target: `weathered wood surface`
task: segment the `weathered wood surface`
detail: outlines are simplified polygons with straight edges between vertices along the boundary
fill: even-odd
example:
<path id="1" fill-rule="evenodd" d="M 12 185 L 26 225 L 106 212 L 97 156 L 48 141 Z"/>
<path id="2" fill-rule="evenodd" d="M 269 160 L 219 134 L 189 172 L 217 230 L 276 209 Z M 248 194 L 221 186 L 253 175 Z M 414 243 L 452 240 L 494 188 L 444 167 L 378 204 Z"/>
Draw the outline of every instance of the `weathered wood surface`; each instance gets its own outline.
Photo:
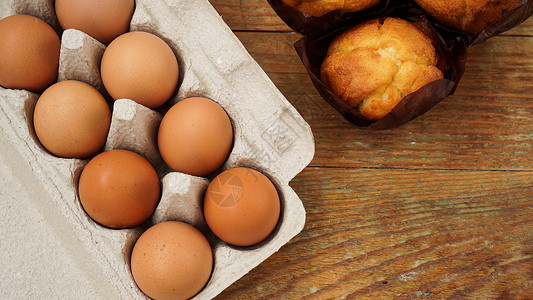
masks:
<path id="1" fill-rule="evenodd" d="M 307 169 L 294 180 L 293 184 L 305 203 L 308 214 L 307 226 L 299 236 L 221 295 L 219 299 L 292 299 L 306 297 L 324 299 L 346 296 L 355 298 L 426 297 L 433 298 L 470 296 L 476 298 L 518 296 L 531 299 L 533 283 L 533 241 L 531 203 L 533 196 L 530 174 L 523 172 L 423 170 L 342 169 L 313 167 Z"/>
<path id="2" fill-rule="evenodd" d="M 354 127 L 319 97 L 292 46 L 300 37 L 283 24 L 264 0 L 210 0 L 215 7 L 276 85 L 309 123 L 315 136 L 316 152 L 314 161 L 290 183 L 304 202 L 308 214 L 305 229 L 287 245 L 220 295 L 218 299 L 375 298 L 467 298 L 533 299 L 533 51 L 533 18 L 516 28 L 470 49 L 467 70 L 456 93 L 419 118 L 399 128 L 385 131 L 371 131 Z"/>

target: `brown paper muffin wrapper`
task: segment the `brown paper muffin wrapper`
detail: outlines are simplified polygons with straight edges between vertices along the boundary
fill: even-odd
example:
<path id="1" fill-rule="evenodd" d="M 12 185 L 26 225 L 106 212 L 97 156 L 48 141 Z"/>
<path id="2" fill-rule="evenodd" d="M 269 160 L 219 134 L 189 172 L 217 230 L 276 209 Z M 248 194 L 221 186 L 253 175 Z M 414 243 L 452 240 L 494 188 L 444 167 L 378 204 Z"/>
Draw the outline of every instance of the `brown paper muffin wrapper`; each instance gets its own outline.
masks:
<path id="1" fill-rule="evenodd" d="M 287 4 L 283 4 L 280 0 L 267 0 L 281 19 L 295 31 L 305 36 L 294 45 L 296 50 L 320 95 L 349 121 L 357 126 L 375 129 L 385 129 L 399 126 L 423 114 L 445 98 L 454 93 L 464 72 L 467 55 L 467 47 L 480 43 L 500 33 L 519 25 L 533 14 L 533 1 L 525 0 L 523 4 L 514 10 L 508 12 L 497 22 L 488 26 L 480 34 L 476 35 L 455 31 L 441 25 L 428 17 L 413 1 L 397 0 L 383 0 L 378 5 L 362 11 L 344 13 L 338 10 L 317 17 L 308 15 Z M 356 25 L 368 20 L 387 16 L 394 17 L 399 17 L 418 24 L 421 29 L 432 38 L 439 54 L 439 62 L 438 67 L 443 71 L 444 79 L 436 81 L 403 98 L 401 102 L 387 115 L 375 123 L 367 119 L 355 108 L 349 106 L 326 87 L 320 79 L 320 67 L 326 55 L 327 49 L 333 38 L 341 32 Z"/>
<path id="2" fill-rule="evenodd" d="M 433 22 L 439 31 L 447 31 L 458 36 L 461 36 L 466 42 L 467 47 L 482 43 L 490 38 L 517 26 L 533 15 L 533 1 L 529 0 L 523 0 L 521 5 L 516 8 L 505 13 L 502 16 L 498 21 L 487 26 L 483 31 L 478 34 L 473 34 L 459 31 L 452 29 L 440 24 L 436 21 Z M 427 16 L 430 20 L 431 17 Z"/>
<path id="3" fill-rule="evenodd" d="M 379 4 L 364 10 L 355 12 L 343 12 L 339 10 L 332 11 L 320 16 L 310 16 L 287 4 L 282 3 L 281 0 L 267 0 L 268 2 L 277 14 L 290 28 L 299 33 L 306 36 L 316 36 L 330 31 L 335 28 L 342 26 L 355 20 L 366 18 L 379 17 L 379 14 L 390 6 L 390 0 L 381 0 Z"/>
<path id="4" fill-rule="evenodd" d="M 320 69 L 322 62 L 326 56 L 327 50 L 333 38 L 343 31 L 370 19 L 362 19 L 352 24 L 343 26 L 329 33 L 319 37 L 305 37 L 296 42 L 294 46 L 310 76 L 313 83 L 322 97 L 349 121 L 357 126 L 375 129 L 385 129 L 399 126 L 421 115 L 455 91 L 458 83 L 464 72 L 467 54 L 465 42 L 462 38 L 451 35 L 444 35 L 437 31 L 424 15 L 416 8 L 407 5 L 399 7 L 390 8 L 382 12 L 381 17 L 400 17 L 415 24 L 431 38 L 439 56 L 437 67 L 443 72 L 445 78 L 426 85 L 417 91 L 406 96 L 400 102 L 392 111 L 380 120 L 373 122 L 364 117 L 357 109 L 350 106 L 328 89 L 320 79 Z"/>
<path id="5" fill-rule="evenodd" d="M 379 17 L 388 10 L 400 6 L 411 6 L 421 10 L 413 1 L 397 0 L 383 0 L 377 5 L 362 11 L 354 12 L 343 12 L 339 10 L 332 11 L 321 16 L 310 16 L 289 5 L 282 3 L 281 0 L 267 0 L 279 17 L 290 27 L 295 31 L 305 36 L 314 36 L 323 34 L 329 32 L 346 24 L 349 24 L 360 19 L 366 19 Z M 481 43 L 492 37 L 515 27 L 533 15 L 533 0 L 522 0 L 522 4 L 515 9 L 505 13 L 500 20 L 488 26 L 480 33 L 476 35 L 455 30 L 442 25 L 428 17 L 439 32 L 447 32 L 465 39 L 467 47 Z"/>

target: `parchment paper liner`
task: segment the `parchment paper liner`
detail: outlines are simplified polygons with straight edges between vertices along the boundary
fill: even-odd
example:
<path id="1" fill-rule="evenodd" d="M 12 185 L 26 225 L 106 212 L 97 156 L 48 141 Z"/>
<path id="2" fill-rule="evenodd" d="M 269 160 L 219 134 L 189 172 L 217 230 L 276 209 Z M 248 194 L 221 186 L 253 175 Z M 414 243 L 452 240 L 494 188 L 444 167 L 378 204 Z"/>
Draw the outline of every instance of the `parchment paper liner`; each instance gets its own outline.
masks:
<path id="1" fill-rule="evenodd" d="M 321 16 L 310 16 L 289 5 L 282 3 L 281 0 L 267 0 L 279 17 L 290 27 L 295 31 L 303 35 L 308 36 L 323 35 L 345 25 L 361 19 L 367 19 L 380 16 L 384 12 L 392 8 L 400 6 L 413 6 L 422 11 L 414 1 L 396 0 L 383 0 L 377 5 L 361 11 L 353 12 L 343 12 L 339 10 L 335 10 L 327 13 Z M 427 17 L 433 24 L 439 32 L 447 32 L 461 37 L 465 40 L 468 47 L 481 43 L 492 37 L 515 27 L 533 15 L 533 1 L 529 0 L 523 0 L 520 6 L 503 14 L 502 18 L 496 22 L 487 26 L 480 34 L 474 34 L 458 31 L 440 24 L 430 16 Z"/>
<path id="2" fill-rule="evenodd" d="M 369 19 L 362 19 L 349 25 L 344 26 L 320 37 L 305 37 L 296 42 L 294 46 L 310 76 L 313 83 L 322 97 L 349 121 L 358 127 L 368 127 L 372 129 L 385 129 L 399 126 L 421 115 L 445 98 L 454 92 L 464 72 L 467 54 L 465 43 L 461 37 L 440 34 L 418 9 L 407 5 L 393 8 L 389 7 L 380 17 L 401 17 L 418 25 L 433 41 L 439 55 L 439 60 L 437 66 L 444 73 L 444 79 L 433 82 L 406 96 L 402 100 L 392 111 L 380 120 L 373 122 L 364 117 L 357 109 L 349 106 L 326 87 L 320 79 L 320 67 L 326 55 L 327 49 L 332 39 L 341 32 Z"/>
<path id="3" fill-rule="evenodd" d="M 349 121 L 357 126 L 375 129 L 385 129 L 399 126 L 421 115 L 448 96 L 453 94 L 464 72 L 467 55 L 467 47 L 481 43 L 498 34 L 519 25 L 533 14 L 533 1 L 525 0 L 523 4 L 517 8 L 504 14 L 500 20 L 488 26 L 478 35 L 471 34 L 454 30 L 441 25 L 430 17 L 412 1 L 398 0 L 384 0 L 378 5 L 362 11 L 343 13 L 339 9 L 320 16 L 310 16 L 289 5 L 281 3 L 281 0 L 267 0 L 281 19 L 294 30 L 305 36 L 294 45 L 315 86 L 322 97 Z M 444 71 L 444 79 L 428 84 L 417 91 L 403 98 L 393 111 L 377 122 L 370 121 L 360 114 L 358 110 L 346 104 L 324 86 L 320 79 L 320 66 L 324 58 L 329 44 L 334 36 L 347 29 L 368 20 L 387 16 L 394 16 L 417 22 L 432 37 L 439 52 L 440 57 L 439 68 Z"/>
<path id="4" fill-rule="evenodd" d="M 530 17 L 533 13 L 533 1 L 527 0 L 523 0 L 521 5 L 514 9 L 504 13 L 502 17 L 498 21 L 487 26 L 483 31 L 478 34 L 474 34 L 455 30 L 446 26 L 441 24 L 428 15 L 428 19 L 432 21 L 437 29 L 442 32 L 447 31 L 452 34 L 462 37 L 466 42 L 467 47 L 482 43 L 490 38 L 517 26 Z M 413 6 L 417 6 L 414 2 Z"/>
<path id="5" fill-rule="evenodd" d="M 320 35 L 349 22 L 364 18 L 378 17 L 380 13 L 388 7 L 390 0 L 381 0 L 379 4 L 361 11 L 351 12 L 343 12 L 339 10 L 332 11 L 320 16 L 310 16 L 287 4 L 285 4 L 280 0 L 267 0 L 279 17 L 293 30 L 305 36 L 313 36 Z"/>

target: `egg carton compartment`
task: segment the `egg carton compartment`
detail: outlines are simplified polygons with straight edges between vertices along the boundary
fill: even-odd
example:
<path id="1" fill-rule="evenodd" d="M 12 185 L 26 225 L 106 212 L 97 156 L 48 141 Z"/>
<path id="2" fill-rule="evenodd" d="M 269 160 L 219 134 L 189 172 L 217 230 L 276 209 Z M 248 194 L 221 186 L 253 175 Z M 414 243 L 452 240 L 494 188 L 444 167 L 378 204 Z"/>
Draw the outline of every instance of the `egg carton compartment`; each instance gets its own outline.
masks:
<path id="1" fill-rule="evenodd" d="M 55 12 L 54 6 L 55 0 L 2 0 L 0 3 L 0 19 L 10 15 L 18 14 L 22 14 L 31 15 L 41 19 L 48 23 L 53 29 L 60 33 L 61 28 L 57 19 Z"/>
<path id="2" fill-rule="evenodd" d="M 245 49 L 207 0 L 152 1 L 136 0 L 136 6 L 129 30 L 154 33 L 168 43 L 176 55 L 180 64 L 180 79 L 178 89 L 168 103 L 155 111 L 127 99 L 112 101 L 112 122 L 104 150 L 117 149 L 128 149 L 143 155 L 155 168 L 161 180 L 162 192 L 161 199 L 152 217 L 144 224 L 132 229 L 113 230 L 100 226 L 87 216 L 80 203 L 77 192 L 78 177 L 88 160 L 58 158 L 48 153 L 40 144 L 33 130 L 33 110 L 39 95 L 23 90 L 0 89 L 0 126 L 11 147 L 18 153 L 9 158 L 24 166 L 23 170 L 31 170 L 25 176 L 35 178 L 72 227 L 78 238 L 80 247 L 84 247 L 101 271 L 102 279 L 109 283 L 120 297 L 126 299 L 145 299 L 146 297 L 137 287 L 130 272 L 129 259 L 135 241 L 150 225 L 170 220 L 184 221 L 200 229 L 207 237 L 213 249 L 214 259 L 213 271 L 209 282 L 195 298 L 203 299 L 215 296 L 278 250 L 304 228 L 305 211 L 301 201 L 289 185 L 289 181 L 311 162 L 314 154 L 314 142 L 310 127 L 284 97 Z M 237 247 L 228 245 L 214 236 L 208 229 L 202 214 L 203 196 L 211 178 L 220 172 L 235 167 L 250 167 L 261 172 L 271 179 L 279 192 L 281 203 L 281 213 L 276 230 L 264 241 L 252 247 Z M 234 131 L 234 144 L 229 157 L 221 168 L 207 179 L 171 171 L 164 163 L 157 149 L 157 132 L 162 116 L 175 103 L 190 96 L 203 96 L 213 100 L 223 107 L 231 119 Z M 105 46 L 83 32 L 71 29 L 62 32 L 60 61 L 58 80 L 79 80 L 90 84 L 109 98 L 100 79 L 99 66 Z M 53 12 L 53 1 L 13 0 L 0 4 L 0 15 L 5 16 L 17 13 L 28 13 L 17 7 L 37 7 L 32 14 L 53 24 L 57 21 Z"/>

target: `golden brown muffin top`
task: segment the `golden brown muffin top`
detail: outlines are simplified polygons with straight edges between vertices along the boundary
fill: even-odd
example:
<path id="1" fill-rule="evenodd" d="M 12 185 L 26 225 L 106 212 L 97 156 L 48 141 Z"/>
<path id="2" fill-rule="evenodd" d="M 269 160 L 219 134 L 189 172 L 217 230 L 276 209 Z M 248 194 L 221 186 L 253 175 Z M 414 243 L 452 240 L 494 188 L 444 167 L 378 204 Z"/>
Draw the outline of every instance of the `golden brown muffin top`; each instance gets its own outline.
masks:
<path id="1" fill-rule="evenodd" d="M 303 12 L 309 15 L 314 16 L 319 16 L 331 11 L 338 9 L 344 12 L 351 12 L 363 10 L 378 4 L 381 0 L 282 0 L 283 3 L 290 5 Z"/>
<path id="2" fill-rule="evenodd" d="M 376 19 L 366 22 L 344 32 L 333 40 L 328 49 L 327 56 L 323 62 L 321 69 L 321 78 L 325 85 L 350 106 L 358 108 L 364 116 L 371 120 L 378 120 L 389 112 L 407 95 L 417 90 L 428 83 L 443 77 L 441 72 L 436 66 L 438 58 L 432 40 L 428 37 L 413 24 L 402 19 L 394 18 L 387 18 L 383 20 Z"/>
<path id="3" fill-rule="evenodd" d="M 487 26 L 499 20 L 504 13 L 521 5 L 522 0 L 414 0 L 419 6 L 438 21 L 447 26 L 458 30 L 475 34 L 479 33 Z"/>

